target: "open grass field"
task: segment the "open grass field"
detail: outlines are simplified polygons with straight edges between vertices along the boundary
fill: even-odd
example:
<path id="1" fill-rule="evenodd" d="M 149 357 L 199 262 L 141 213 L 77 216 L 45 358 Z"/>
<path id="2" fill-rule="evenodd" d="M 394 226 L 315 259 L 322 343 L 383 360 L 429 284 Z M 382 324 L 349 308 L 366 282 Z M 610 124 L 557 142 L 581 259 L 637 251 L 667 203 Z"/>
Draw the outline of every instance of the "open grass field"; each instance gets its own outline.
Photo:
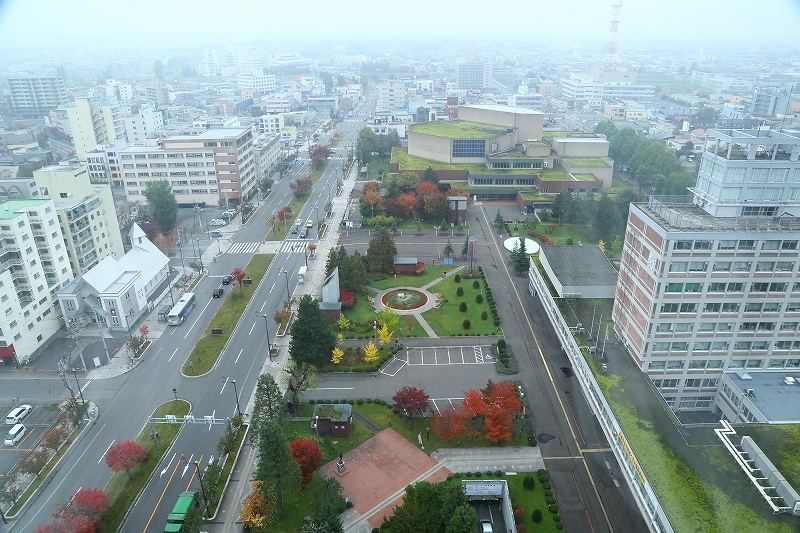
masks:
<path id="1" fill-rule="evenodd" d="M 456 283 L 454 277 L 448 277 L 430 288 L 433 293 L 442 293 L 442 302 L 440 307 L 424 312 L 422 316 L 439 336 L 468 335 L 497 335 L 502 334 L 501 328 L 494 325 L 492 314 L 483 289 L 483 284 L 479 280 L 479 288 L 473 288 L 473 280 L 462 278 L 460 282 Z M 467 312 L 460 312 L 459 307 L 461 302 L 465 302 L 467 306 Z M 464 329 L 462 323 L 466 319 L 470 319 L 470 329 Z M 482 303 L 477 303 L 475 297 L 480 294 L 483 298 Z M 458 287 L 463 287 L 463 296 L 457 296 Z M 483 311 L 487 312 L 487 317 L 484 321 L 481 317 Z"/>

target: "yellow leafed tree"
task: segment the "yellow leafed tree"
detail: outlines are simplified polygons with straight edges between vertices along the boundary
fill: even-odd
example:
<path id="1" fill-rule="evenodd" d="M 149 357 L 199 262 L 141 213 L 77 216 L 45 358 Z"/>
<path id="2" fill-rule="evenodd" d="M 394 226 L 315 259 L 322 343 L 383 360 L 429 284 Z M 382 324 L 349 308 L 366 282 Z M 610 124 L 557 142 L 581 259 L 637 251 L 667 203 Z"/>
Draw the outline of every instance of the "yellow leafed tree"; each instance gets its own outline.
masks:
<path id="1" fill-rule="evenodd" d="M 378 349 L 371 340 L 364 348 L 364 362 L 368 363 L 372 363 L 378 359 Z"/>
<path id="2" fill-rule="evenodd" d="M 332 362 L 335 364 L 339 364 L 341 361 L 343 357 L 344 353 L 342 349 L 340 349 L 337 345 L 332 351 Z"/>
<path id="3" fill-rule="evenodd" d="M 341 346 L 342 345 L 344 341 L 344 337 L 342 333 L 338 333 L 337 336 L 337 344 Z"/>
<path id="4" fill-rule="evenodd" d="M 250 481 L 251 492 L 243 502 L 240 517 L 245 527 L 251 530 L 257 530 L 273 520 L 274 518 L 274 509 L 265 498 L 261 490 L 261 481 Z"/>
<path id="5" fill-rule="evenodd" d="M 342 331 L 350 329 L 351 325 L 350 321 L 343 315 L 345 314 L 341 314 L 336 324 L 338 329 Z"/>
<path id="6" fill-rule="evenodd" d="M 381 345 L 386 345 L 391 341 L 393 334 L 388 328 L 385 323 L 378 331 L 378 335 Z"/>
<path id="7" fill-rule="evenodd" d="M 393 329 L 399 320 L 399 316 L 393 308 L 386 306 L 382 312 L 378 316 L 378 322 L 389 330 Z"/>

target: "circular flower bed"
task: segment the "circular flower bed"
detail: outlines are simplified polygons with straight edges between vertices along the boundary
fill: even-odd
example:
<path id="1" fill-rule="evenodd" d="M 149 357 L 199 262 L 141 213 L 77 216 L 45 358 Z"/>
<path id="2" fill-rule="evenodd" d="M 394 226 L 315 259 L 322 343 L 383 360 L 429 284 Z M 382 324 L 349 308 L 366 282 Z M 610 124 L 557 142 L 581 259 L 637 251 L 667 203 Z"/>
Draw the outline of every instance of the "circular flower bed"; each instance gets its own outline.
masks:
<path id="1" fill-rule="evenodd" d="M 386 292 L 381 299 L 382 303 L 387 306 L 395 309 L 406 310 L 415 309 L 425 305 L 428 299 L 426 295 L 419 291 L 411 289 L 399 289 Z"/>

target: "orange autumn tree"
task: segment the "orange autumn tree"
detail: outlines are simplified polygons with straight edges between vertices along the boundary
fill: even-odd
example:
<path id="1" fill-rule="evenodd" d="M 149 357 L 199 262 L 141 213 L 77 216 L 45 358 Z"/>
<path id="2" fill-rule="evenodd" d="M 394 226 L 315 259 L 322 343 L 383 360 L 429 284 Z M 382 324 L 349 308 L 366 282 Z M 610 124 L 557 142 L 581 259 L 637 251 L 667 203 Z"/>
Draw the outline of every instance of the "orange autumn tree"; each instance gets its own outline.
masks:
<path id="1" fill-rule="evenodd" d="M 474 435 L 478 433 L 477 421 L 482 419 L 486 438 L 491 442 L 510 441 L 512 437 L 511 432 L 511 427 L 514 417 L 522 408 L 521 402 L 517 396 L 513 382 L 496 383 L 491 379 L 487 382 L 487 386 L 479 391 L 472 389 L 464 392 L 462 418 L 467 424 L 467 435 Z"/>
<path id="2" fill-rule="evenodd" d="M 464 432 L 464 423 L 455 406 L 451 404 L 439 413 L 435 414 L 433 418 L 432 428 L 435 434 L 444 441 L 452 441 L 458 439 Z"/>
<path id="3" fill-rule="evenodd" d="M 299 465 L 302 476 L 302 484 L 304 486 L 311 481 L 313 472 L 317 469 L 322 459 L 322 455 L 319 446 L 314 442 L 308 439 L 300 438 L 291 441 L 289 445 L 293 459 Z"/>

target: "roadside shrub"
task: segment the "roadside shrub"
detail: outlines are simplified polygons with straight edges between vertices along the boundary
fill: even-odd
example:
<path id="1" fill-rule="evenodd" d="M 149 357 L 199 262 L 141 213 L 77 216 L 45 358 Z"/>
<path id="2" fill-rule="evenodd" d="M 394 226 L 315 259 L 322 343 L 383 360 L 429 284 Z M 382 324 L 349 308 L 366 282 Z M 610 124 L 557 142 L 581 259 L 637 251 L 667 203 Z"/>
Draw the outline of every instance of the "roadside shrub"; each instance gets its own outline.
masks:
<path id="1" fill-rule="evenodd" d="M 481 294 L 477 294 L 475 298 L 476 303 L 481 304 L 483 301 L 483 297 Z"/>
<path id="2" fill-rule="evenodd" d="M 500 351 L 505 350 L 505 349 L 507 345 L 506 340 L 502 338 L 497 341 L 497 346 Z"/>
<path id="3" fill-rule="evenodd" d="M 518 507 L 514 509 L 514 515 L 515 523 L 519 523 L 523 520 L 524 514 L 524 508 L 522 507 Z"/>
<path id="4" fill-rule="evenodd" d="M 481 478 L 481 473 L 479 472 L 474 472 L 474 476 L 479 478 L 480 476 Z"/>
<path id="5" fill-rule="evenodd" d="M 529 435 L 527 438 L 528 445 L 532 447 L 538 446 L 537 445 L 537 443 L 536 439 L 534 435 Z"/>
<path id="6" fill-rule="evenodd" d="M 547 476 L 547 471 L 544 469 L 538 469 L 536 473 L 537 477 L 541 477 L 543 475 Z"/>
<path id="7" fill-rule="evenodd" d="M 464 295 L 464 291 L 463 287 L 458 287 L 457 292 L 457 296 L 462 296 Z"/>
<path id="8" fill-rule="evenodd" d="M 551 489 L 551 485 L 549 481 L 545 481 L 543 482 L 542 483 L 542 488 L 546 490 Z"/>
<path id="9" fill-rule="evenodd" d="M 516 525 L 517 533 L 528 533 L 527 527 L 524 523 L 520 523 Z"/>
<path id="10" fill-rule="evenodd" d="M 355 402 L 359 405 L 363 404 L 364 402 L 364 400 L 363 399 L 359 399 Z"/>
<path id="11" fill-rule="evenodd" d="M 544 492 L 545 496 L 553 496 L 553 494 L 552 490 L 545 490 Z"/>
<path id="12" fill-rule="evenodd" d="M 454 277 L 454 281 L 457 283 L 459 283 L 461 281 L 461 277 L 460 274 L 456 274 Z"/>
<path id="13" fill-rule="evenodd" d="M 371 533 L 380 533 L 380 528 L 379 528 L 375 527 L 377 528 L 372 528 Z"/>
<path id="14" fill-rule="evenodd" d="M 336 513 L 339 514 L 343 513 L 345 509 L 345 506 L 343 505 L 341 505 L 336 508 Z"/>
<path id="15" fill-rule="evenodd" d="M 480 288 L 480 284 L 478 280 L 474 280 L 472 285 L 473 289 L 478 289 Z"/>
<path id="16" fill-rule="evenodd" d="M 488 470 L 485 472 L 485 476 L 490 477 L 493 475 L 493 472 Z"/>
<path id="17" fill-rule="evenodd" d="M 541 522 L 543 518 L 543 515 L 541 510 L 539 509 L 535 509 L 532 514 L 532 521 L 537 524 Z"/>
<path id="18" fill-rule="evenodd" d="M 551 496 L 547 496 L 545 497 L 545 501 L 548 505 L 552 504 L 555 504 L 556 502 L 555 498 Z"/>
<path id="19" fill-rule="evenodd" d="M 462 474 L 465 476 L 463 477 L 472 477 L 472 472 L 466 472 Z"/>
<path id="20" fill-rule="evenodd" d="M 535 487 L 535 478 L 532 476 L 528 475 L 524 477 L 523 482 L 523 487 L 528 490 L 533 490 Z"/>
<path id="21" fill-rule="evenodd" d="M 348 508 L 352 508 L 353 506 L 353 502 L 348 500 L 345 505 L 347 509 Z"/>
<path id="22" fill-rule="evenodd" d="M 556 514 L 558 511 L 558 506 L 555 504 L 552 504 L 548 505 L 548 507 L 549 512 Z"/>
<path id="23" fill-rule="evenodd" d="M 316 400 L 312 399 L 307 402 L 312 405 L 316 402 L 314 401 Z"/>
<path id="24" fill-rule="evenodd" d="M 563 523 L 559 522 L 556 522 L 555 525 L 556 529 L 559 530 L 563 530 Z"/>
<path id="25" fill-rule="evenodd" d="M 501 322 L 497 317 L 494 321 L 494 325 L 496 326 L 500 326 L 501 324 Z"/>
<path id="26" fill-rule="evenodd" d="M 455 478 L 460 478 L 462 477 L 462 473 L 458 472 L 457 472 L 453 474 Z"/>
<path id="27" fill-rule="evenodd" d="M 471 325 L 471 323 L 469 319 L 465 319 L 462 324 L 464 330 L 465 329 L 470 329 Z"/>
<path id="28" fill-rule="evenodd" d="M 373 401 L 373 399 L 369 398 L 365 401 L 368 403 L 372 403 Z"/>
<path id="29" fill-rule="evenodd" d="M 484 310 L 481 314 L 481 319 L 483 320 L 487 320 L 488 316 L 488 313 L 485 311 Z"/>
<path id="30" fill-rule="evenodd" d="M 553 520 L 558 523 L 562 521 L 562 519 L 559 514 L 555 514 L 553 517 Z"/>
<path id="31" fill-rule="evenodd" d="M 466 302 L 461 302 L 459 306 L 459 311 L 464 312 L 468 311 L 467 310 L 467 306 Z"/>

